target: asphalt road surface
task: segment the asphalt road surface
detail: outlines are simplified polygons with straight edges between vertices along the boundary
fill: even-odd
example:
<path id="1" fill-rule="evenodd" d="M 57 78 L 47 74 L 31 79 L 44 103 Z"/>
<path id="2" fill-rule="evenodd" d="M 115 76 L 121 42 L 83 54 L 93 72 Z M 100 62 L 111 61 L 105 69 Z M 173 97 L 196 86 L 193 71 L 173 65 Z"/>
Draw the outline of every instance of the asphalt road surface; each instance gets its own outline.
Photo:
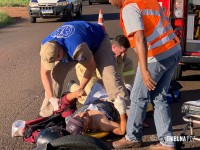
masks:
<path id="1" fill-rule="evenodd" d="M 38 117 L 38 113 L 44 96 L 44 91 L 40 79 L 40 60 L 39 53 L 41 41 L 52 31 L 62 24 L 61 20 L 53 19 L 46 20 L 42 19 L 38 19 L 36 24 L 32 24 L 26 19 L 23 21 L 11 26 L 5 27 L 0 29 L 0 106 L 0 150 L 27 150 L 32 149 L 36 146 L 33 144 L 23 142 L 22 137 L 11 137 L 11 127 L 13 122 L 17 120 L 31 120 Z M 200 70 L 189 70 L 184 72 L 183 75 L 182 81 L 177 81 L 184 87 L 181 89 L 182 99 L 180 103 L 171 104 L 173 127 L 175 135 L 180 135 L 185 124 L 182 118 L 181 107 L 183 102 L 200 99 Z M 119 26 L 119 10 L 108 4 L 97 4 L 89 5 L 85 0 L 83 8 L 83 15 L 81 19 L 92 22 L 97 22 L 99 9 L 102 8 L 104 15 L 104 23 L 108 33 L 112 39 L 118 34 L 122 34 L 122 31 Z M 144 146 L 139 149 L 146 150 L 150 144 L 157 143 L 155 127 L 154 128 L 153 118 L 148 118 L 147 122 L 150 124 L 150 127 L 144 129 L 144 138 L 143 136 Z M 200 142 L 185 142 L 185 146 L 184 149 L 196 150 L 200 149 Z M 74 70 L 72 70 L 67 77 L 66 82 L 72 79 L 77 80 L 74 76 Z M 195 135 L 200 135 L 200 126 L 196 124 L 194 128 Z M 135 53 L 131 50 L 127 53 L 136 61 Z"/>

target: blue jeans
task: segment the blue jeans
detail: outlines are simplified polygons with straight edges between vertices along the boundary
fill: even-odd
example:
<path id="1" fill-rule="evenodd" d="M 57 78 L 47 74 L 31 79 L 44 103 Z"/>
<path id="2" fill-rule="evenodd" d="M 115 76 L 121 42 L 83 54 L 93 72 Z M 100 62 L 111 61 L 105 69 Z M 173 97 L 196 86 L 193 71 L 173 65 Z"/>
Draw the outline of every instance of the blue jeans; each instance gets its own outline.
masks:
<path id="1" fill-rule="evenodd" d="M 174 70 L 178 63 L 180 59 L 181 55 L 181 51 L 165 59 L 158 62 L 148 64 L 148 69 L 150 72 L 152 77 L 157 84 L 156 87 L 157 88 L 153 91 L 148 91 L 148 89 L 144 86 L 141 73 L 140 66 L 138 66 L 134 83 L 130 96 L 131 102 L 130 112 L 129 112 L 126 130 L 127 134 L 125 136 L 127 140 L 134 141 L 141 141 L 142 139 L 142 133 L 143 121 L 145 117 L 146 113 L 147 104 L 150 100 L 151 101 L 153 102 L 155 106 L 154 107 L 155 111 L 154 112 L 154 120 L 156 128 L 158 138 L 161 144 L 165 145 L 166 146 L 174 146 L 174 142 L 172 141 L 167 141 L 167 136 L 173 136 L 172 132 L 171 115 L 169 107 L 167 101 L 167 97 L 166 95 L 168 91 Z"/>

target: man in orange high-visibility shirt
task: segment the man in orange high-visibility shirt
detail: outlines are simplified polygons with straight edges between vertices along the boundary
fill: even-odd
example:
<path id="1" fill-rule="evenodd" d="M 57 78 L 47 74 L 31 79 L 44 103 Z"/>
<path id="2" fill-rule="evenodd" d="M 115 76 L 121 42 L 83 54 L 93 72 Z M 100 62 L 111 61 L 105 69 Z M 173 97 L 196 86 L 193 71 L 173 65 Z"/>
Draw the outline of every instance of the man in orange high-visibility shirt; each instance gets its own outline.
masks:
<path id="1" fill-rule="evenodd" d="M 147 104 L 150 99 L 154 104 L 154 118 L 158 139 L 160 143 L 155 145 L 151 145 L 149 149 L 156 150 L 175 150 L 175 142 L 167 139 L 172 136 L 172 127 L 170 110 L 167 101 L 167 94 L 172 76 L 181 56 L 181 51 L 180 42 L 173 30 L 157 0 L 109 0 L 110 3 L 120 9 L 120 24 L 124 32 L 125 36 L 127 36 L 131 44 L 131 47 L 135 49 L 138 56 L 138 66 L 134 83 L 130 98 L 131 98 L 131 105 L 126 128 L 126 136 L 120 140 L 112 143 L 115 149 L 123 149 L 131 147 L 140 147 L 142 142 L 142 123 L 145 117 Z"/>

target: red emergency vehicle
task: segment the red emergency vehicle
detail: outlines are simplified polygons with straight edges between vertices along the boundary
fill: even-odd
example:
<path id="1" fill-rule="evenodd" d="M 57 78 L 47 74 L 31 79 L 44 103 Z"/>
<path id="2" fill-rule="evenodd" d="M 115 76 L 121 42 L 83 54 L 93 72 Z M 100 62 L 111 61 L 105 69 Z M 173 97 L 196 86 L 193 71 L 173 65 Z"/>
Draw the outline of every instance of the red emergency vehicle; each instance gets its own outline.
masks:
<path id="1" fill-rule="evenodd" d="M 182 71 L 188 70 L 191 69 L 199 69 L 200 67 L 200 0 L 158 0 L 158 1 L 163 8 L 166 14 L 170 19 L 170 21 L 177 35 L 180 39 L 182 48 L 182 57 L 180 62 L 174 73 L 173 79 L 180 79 L 182 75 Z"/>

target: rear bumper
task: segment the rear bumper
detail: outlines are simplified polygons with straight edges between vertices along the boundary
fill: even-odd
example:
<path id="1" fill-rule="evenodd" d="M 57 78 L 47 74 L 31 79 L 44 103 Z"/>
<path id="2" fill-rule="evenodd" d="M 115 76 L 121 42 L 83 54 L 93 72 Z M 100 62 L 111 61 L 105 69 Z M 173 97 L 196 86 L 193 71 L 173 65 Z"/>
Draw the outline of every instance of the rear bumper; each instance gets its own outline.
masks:
<path id="1" fill-rule="evenodd" d="M 55 6 L 39 7 L 31 7 L 29 6 L 28 8 L 29 14 L 31 17 L 38 18 L 58 18 L 56 17 L 60 18 L 69 14 L 70 12 L 70 5 L 65 5 L 67 6 Z"/>
<path id="2" fill-rule="evenodd" d="M 181 61 L 181 63 L 188 64 L 200 64 L 200 56 L 182 56 Z"/>

